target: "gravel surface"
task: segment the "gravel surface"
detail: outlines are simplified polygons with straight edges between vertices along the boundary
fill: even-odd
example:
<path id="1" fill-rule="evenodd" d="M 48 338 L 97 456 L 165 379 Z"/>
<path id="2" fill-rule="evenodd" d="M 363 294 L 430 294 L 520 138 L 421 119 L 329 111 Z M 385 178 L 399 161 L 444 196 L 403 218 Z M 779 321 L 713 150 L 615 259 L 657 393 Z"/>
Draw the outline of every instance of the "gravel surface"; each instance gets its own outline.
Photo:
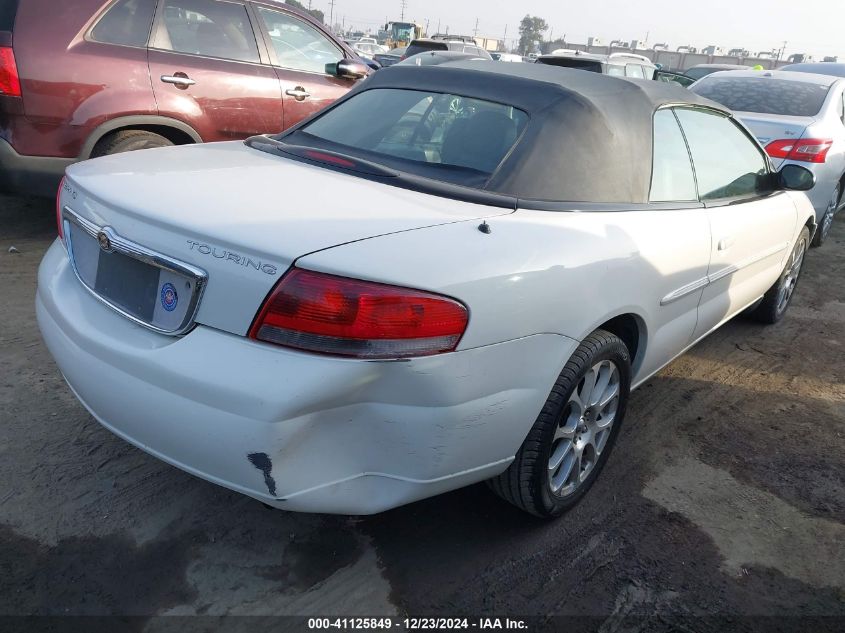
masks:
<path id="1" fill-rule="evenodd" d="M 70 393 L 42 343 L 34 317 L 35 269 L 56 231 L 52 202 L 0 197 L 0 524 L 0 615 L 127 615 L 124 630 L 169 630 L 174 620 L 155 615 L 459 615 L 534 616 L 532 628 L 558 628 L 553 616 L 594 616 L 567 624 L 567 630 L 615 631 L 842 630 L 845 610 L 845 216 L 837 219 L 829 243 L 810 253 L 792 308 L 782 324 L 767 328 L 737 318 L 635 391 L 616 448 L 601 477 L 583 502 L 559 521 L 547 523 L 532 519 L 496 499 L 484 486 L 475 486 L 372 517 L 359 518 L 292 514 L 267 510 L 260 503 L 192 477 L 141 452 L 100 427 Z M 237 620 L 244 631 L 279 630 L 272 619 Z M 798 617 L 825 616 L 811 625 Z"/>

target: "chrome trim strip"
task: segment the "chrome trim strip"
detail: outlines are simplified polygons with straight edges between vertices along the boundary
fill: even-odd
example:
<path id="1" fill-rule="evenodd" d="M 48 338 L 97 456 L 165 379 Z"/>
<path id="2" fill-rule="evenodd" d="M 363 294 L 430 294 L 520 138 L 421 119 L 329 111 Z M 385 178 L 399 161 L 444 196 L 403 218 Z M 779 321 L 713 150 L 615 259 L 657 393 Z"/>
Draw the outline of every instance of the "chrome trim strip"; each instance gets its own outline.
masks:
<path id="1" fill-rule="evenodd" d="M 63 230 L 70 263 L 75 275 L 85 289 L 94 297 L 108 307 L 137 324 L 158 333 L 171 336 L 182 335 L 192 329 L 202 296 L 207 285 L 208 275 L 203 269 L 154 251 L 120 236 L 109 226 L 100 227 L 80 216 L 66 205 L 62 211 Z M 71 222 L 96 240 L 101 231 L 108 236 L 111 250 L 161 269 L 170 271 L 192 279 L 196 287 L 184 319 L 178 328 L 171 330 L 160 328 L 132 315 L 99 294 L 83 280 L 77 268 L 73 253 L 72 234 L 68 227 Z"/>
<path id="2" fill-rule="evenodd" d="M 660 300 L 660 306 L 668 305 L 703 288 L 707 287 L 719 281 L 761 261 L 786 250 L 790 243 L 785 243 L 773 247 L 761 253 L 740 262 L 734 265 L 729 265 L 717 272 L 692 282 L 670 293 Z"/>
<path id="3" fill-rule="evenodd" d="M 709 279 L 705 276 L 686 285 L 668 294 L 660 301 L 660 305 L 663 306 L 668 305 L 685 297 L 709 285 Z"/>
<path id="4" fill-rule="evenodd" d="M 736 265 L 730 265 L 713 274 L 708 276 L 708 286 L 726 277 L 734 274 L 742 268 Z"/>

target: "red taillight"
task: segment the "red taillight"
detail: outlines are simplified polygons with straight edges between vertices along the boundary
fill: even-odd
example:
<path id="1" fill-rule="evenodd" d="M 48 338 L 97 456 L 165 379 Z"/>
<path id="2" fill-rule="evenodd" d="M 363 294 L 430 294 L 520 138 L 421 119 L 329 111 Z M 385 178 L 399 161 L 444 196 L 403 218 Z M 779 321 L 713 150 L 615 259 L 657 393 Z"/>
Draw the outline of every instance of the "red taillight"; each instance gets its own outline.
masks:
<path id="1" fill-rule="evenodd" d="M 431 355 L 455 350 L 468 324 L 467 308 L 454 299 L 412 289 L 352 279 L 294 268 L 285 275 L 265 302 L 250 330 L 249 338 L 309 351 L 362 358 L 392 358 Z"/>
<path id="2" fill-rule="evenodd" d="M 63 241 L 63 227 L 62 214 L 61 197 L 65 182 L 65 178 L 63 177 L 59 184 L 56 196 L 56 217 L 58 237 Z"/>
<path id="3" fill-rule="evenodd" d="M 21 97 L 21 87 L 13 49 L 10 47 L 0 47 L 0 95 Z"/>
<path id="4" fill-rule="evenodd" d="M 766 150 L 769 155 L 774 158 L 793 160 L 797 161 L 815 163 L 825 163 L 827 155 L 833 143 L 833 139 L 802 139 L 798 140 L 790 139 L 781 139 L 773 141 L 766 146 Z"/>

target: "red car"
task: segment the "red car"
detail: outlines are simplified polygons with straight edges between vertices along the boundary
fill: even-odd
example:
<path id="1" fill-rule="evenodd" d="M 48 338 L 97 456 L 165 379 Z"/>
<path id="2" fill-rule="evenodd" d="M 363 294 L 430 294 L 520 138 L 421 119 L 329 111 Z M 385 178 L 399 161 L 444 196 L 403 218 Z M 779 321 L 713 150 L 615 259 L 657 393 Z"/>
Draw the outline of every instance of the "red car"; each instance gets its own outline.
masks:
<path id="1" fill-rule="evenodd" d="M 355 53 L 313 18 L 276 0 L 0 0 L 0 189 L 38 193 L 53 192 L 67 164 L 112 153 L 176 144 L 229 140 L 286 129 L 346 93 L 369 71 Z"/>

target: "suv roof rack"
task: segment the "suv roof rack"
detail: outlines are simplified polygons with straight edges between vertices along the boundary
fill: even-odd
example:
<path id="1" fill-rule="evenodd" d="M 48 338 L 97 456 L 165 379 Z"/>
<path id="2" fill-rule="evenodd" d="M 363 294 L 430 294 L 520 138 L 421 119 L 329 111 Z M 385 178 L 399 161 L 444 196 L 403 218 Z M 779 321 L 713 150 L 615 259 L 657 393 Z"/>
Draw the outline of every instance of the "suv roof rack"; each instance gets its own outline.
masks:
<path id="1" fill-rule="evenodd" d="M 653 61 L 647 57 L 642 55 L 631 53 L 615 52 L 617 53 L 611 53 L 607 58 L 617 58 L 622 57 L 638 59 L 646 62 L 653 65 Z"/>

